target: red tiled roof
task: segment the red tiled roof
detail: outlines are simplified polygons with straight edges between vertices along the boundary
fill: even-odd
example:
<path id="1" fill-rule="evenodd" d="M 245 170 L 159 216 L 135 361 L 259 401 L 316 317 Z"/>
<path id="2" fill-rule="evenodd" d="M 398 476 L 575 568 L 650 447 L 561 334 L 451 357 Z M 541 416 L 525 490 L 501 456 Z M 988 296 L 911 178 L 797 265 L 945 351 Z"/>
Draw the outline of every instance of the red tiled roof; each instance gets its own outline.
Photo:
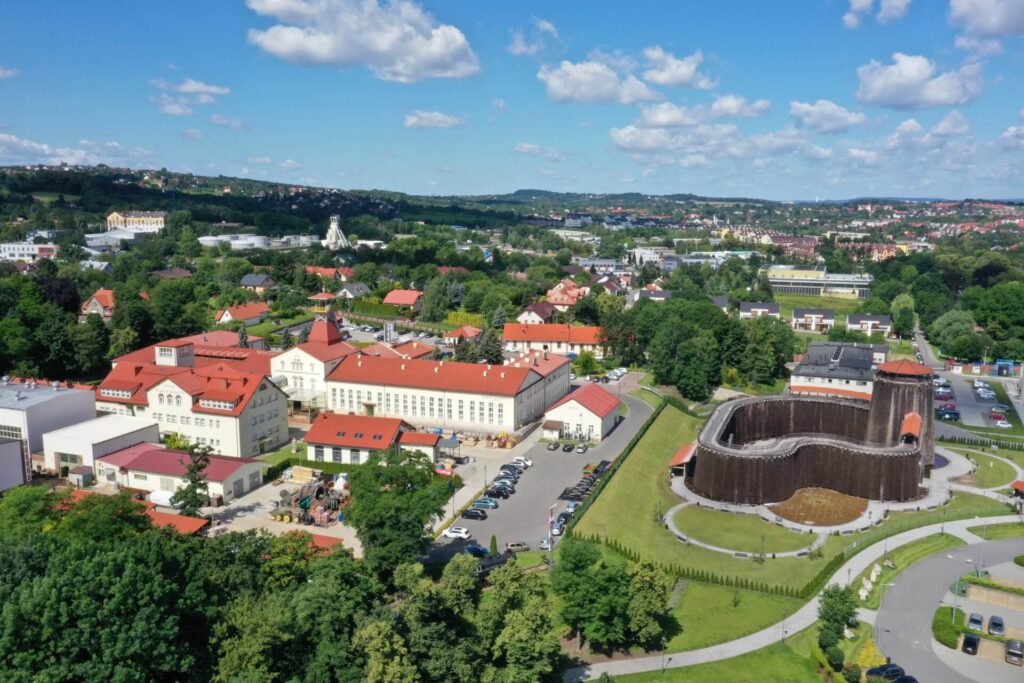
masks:
<path id="1" fill-rule="evenodd" d="M 548 412 L 571 401 L 578 403 L 587 410 L 603 418 L 615 410 L 621 401 L 598 384 L 586 384 L 567 395 L 548 408 Z"/>
<path id="2" fill-rule="evenodd" d="M 536 372 L 544 378 L 556 370 L 564 366 L 571 361 L 565 356 L 538 350 L 531 350 L 507 362 L 506 365 L 513 367 L 526 367 Z"/>
<path id="3" fill-rule="evenodd" d="M 347 382 L 365 384 L 421 388 L 437 390 L 490 395 L 515 396 L 526 384 L 531 373 L 530 369 L 455 362 L 420 360 L 403 360 L 354 354 L 346 357 L 328 377 L 328 381 Z"/>
<path id="4" fill-rule="evenodd" d="M 339 538 L 320 534 L 309 534 L 311 537 L 311 542 L 313 546 L 319 549 L 329 550 L 334 547 L 343 543 L 343 540 Z"/>
<path id="5" fill-rule="evenodd" d="M 577 326 L 565 324 L 543 324 L 529 325 L 517 323 L 505 323 L 503 337 L 507 341 L 548 342 L 560 342 L 593 345 L 599 344 L 601 340 L 601 328 L 594 326 Z"/>
<path id="6" fill-rule="evenodd" d="M 1016 491 L 1020 493 L 1024 494 L 1024 481 L 1020 480 L 1016 480 L 1011 484 L 1011 488 Z"/>
<path id="7" fill-rule="evenodd" d="M 225 313 L 230 315 L 231 320 L 245 320 L 258 317 L 265 314 L 269 314 L 270 308 L 266 302 L 254 302 L 252 303 L 228 307 L 225 309 L 217 311 L 215 318 L 215 322 L 220 322 Z"/>
<path id="8" fill-rule="evenodd" d="M 336 324 L 332 321 L 317 318 L 312 324 L 308 338 L 308 342 L 320 344 L 331 345 L 342 341 L 341 335 Z"/>
<path id="9" fill-rule="evenodd" d="M 400 358 L 400 354 L 391 346 L 383 342 L 376 342 L 367 346 L 358 349 L 359 353 L 369 356 L 391 358 Z"/>
<path id="10" fill-rule="evenodd" d="M 681 446 L 675 453 L 669 463 L 669 467 L 672 468 L 685 464 L 692 458 L 696 451 L 697 441 Z"/>
<path id="11" fill-rule="evenodd" d="M 323 292 L 321 293 L 315 294 L 308 297 L 308 300 L 317 301 L 334 301 L 337 297 L 336 295 L 328 292 Z"/>
<path id="12" fill-rule="evenodd" d="M 402 306 L 412 306 L 416 304 L 419 299 L 423 296 L 422 292 L 415 290 L 398 289 L 388 292 L 382 303 Z"/>
<path id="13" fill-rule="evenodd" d="M 329 362 L 355 353 L 358 350 L 353 346 L 345 342 L 339 342 L 332 344 L 326 344 L 311 341 L 298 345 L 297 347 L 311 356 L 322 362 Z"/>
<path id="14" fill-rule="evenodd" d="M 343 267 L 335 268 L 331 267 L 305 266 L 305 272 L 317 275 L 324 278 L 333 278 L 344 279 L 351 278 L 353 274 L 353 270 L 348 267 Z"/>
<path id="15" fill-rule="evenodd" d="M 930 376 L 932 373 L 932 369 L 926 365 L 905 359 L 901 359 L 883 363 L 877 366 L 878 371 L 899 375 L 910 376 Z"/>
<path id="16" fill-rule="evenodd" d="M 184 476 L 186 471 L 185 464 L 189 459 L 186 451 L 167 449 L 157 444 L 139 444 L 96 459 L 127 470 L 178 477 Z M 210 455 L 210 463 L 205 472 L 207 479 L 214 482 L 224 482 L 245 465 L 257 463 L 255 459 L 249 459 Z"/>
<path id="17" fill-rule="evenodd" d="M 134 501 L 142 504 L 146 508 L 144 514 L 150 518 L 155 526 L 172 528 L 179 533 L 189 535 L 196 533 L 210 523 L 208 519 L 190 517 L 182 515 L 157 511 L 154 504 L 149 501 Z M 84 490 L 76 489 L 70 492 L 70 499 L 72 504 L 77 503 L 90 496 L 102 494 Z"/>
<path id="18" fill-rule="evenodd" d="M 82 305 L 82 312 L 84 313 L 89 302 L 95 299 L 99 304 L 105 308 L 114 308 L 114 292 L 110 289 L 102 288 L 94 292 L 92 296 L 85 300 Z"/>
<path id="19" fill-rule="evenodd" d="M 904 417 L 901 426 L 900 433 L 901 435 L 910 434 L 919 440 L 921 433 L 921 416 L 916 412 L 908 412 Z"/>
<path id="20" fill-rule="evenodd" d="M 336 446 L 346 448 L 355 448 L 379 450 L 393 446 L 404 423 L 402 419 L 329 413 L 321 413 L 314 422 L 305 438 L 307 444 Z"/>
<path id="21" fill-rule="evenodd" d="M 433 345 L 418 341 L 412 340 L 394 347 L 393 350 L 404 358 L 415 359 L 423 358 L 432 354 L 437 349 Z"/>
<path id="22" fill-rule="evenodd" d="M 406 431 L 401 433 L 399 440 L 399 444 L 436 446 L 441 439 L 441 435 L 422 432 Z"/>
<path id="23" fill-rule="evenodd" d="M 473 326 L 466 325 L 447 332 L 444 335 L 445 338 L 451 338 L 455 339 L 466 338 L 466 339 L 473 338 L 480 335 L 482 331 L 481 329 Z"/>

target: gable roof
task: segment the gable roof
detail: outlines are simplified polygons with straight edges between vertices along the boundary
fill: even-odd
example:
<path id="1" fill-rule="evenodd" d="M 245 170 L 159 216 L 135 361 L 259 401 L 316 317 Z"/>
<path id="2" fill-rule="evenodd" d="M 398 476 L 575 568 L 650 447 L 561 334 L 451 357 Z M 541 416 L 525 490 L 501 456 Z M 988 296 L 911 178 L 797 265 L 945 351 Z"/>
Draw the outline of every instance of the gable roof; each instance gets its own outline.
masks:
<path id="1" fill-rule="evenodd" d="M 182 515 L 154 510 L 155 505 L 148 501 L 138 501 L 145 507 L 144 514 L 149 517 L 156 526 L 172 528 L 180 534 L 190 535 L 197 532 L 210 524 L 210 519 L 190 517 Z M 71 502 L 76 503 L 92 495 L 103 495 L 98 493 L 77 489 L 70 491 Z"/>
<path id="2" fill-rule="evenodd" d="M 399 439 L 399 443 L 403 445 L 419 445 L 436 447 L 441 439 L 441 435 L 432 433 L 412 431 L 405 431 L 400 434 Z"/>
<path id="3" fill-rule="evenodd" d="M 669 463 L 669 467 L 672 468 L 682 465 L 688 462 L 696 451 L 697 442 L 690 442 L 692 443 L 682 445 L 675 453 Z"/>
<path id="4" fill-rule="evenodd" d="M 907 412 L 903 418 L 900 431 L 900 436 L 909 434 L 919 439 L 921 435 L 922 420 L 920 414 L 916 412 Z"/>
<path id="5" fill-rule="evenodd" d="M 514 396 L 530 383 L 531 378 L 540 378 L 528 368 L 520 368 L 456 362 L 421 360 L 406 360 L 353 354 L 345 358 L 328 376 L 328 381 L 418 388 L 465 393 L 476 393 L 488 395 Z"/>
<path id="6" fill-rule="evenodd" d="M 818 308 L 794 308 L 794 318 L 802 318 L 808 316 L 819 316 L 825 319 L 834 319 L 834 312 L 832 309 Z"/>
<path id="7" fill-rule="evenodd" d="M 264 273 L 250 273 L 243 276 L 240 281 L 240 286 L 266 286 L 275 284 L 274 280 L 268 275 Z"/>
<path id="8" fill-rule="evenodd" d="M 398 289 L 388 292 L 382 303 L 402 306 L 414 306 L 423 295 L 422 291 L 403 289 Z"/>
<path id="9" fill-rule="evenodd" d="M 772 302 L 741 302 L 740 307 L 740 311 L 749 313 L 756 309 L 763 310 L 773 314 L 780 313 L 780 307 L 778 303 Z"/>
<path id="10" fill-rule="evenodd" d="M 456 339 L 467 338 L 465 339 L 473 338 L 480 335 L 483 331 L 481 329 L 470 325 L 466 325 L 444 333 L 445 338 Z"/>
<path id="11" fill-rule="evenodd" d="M 858 325 L 862 322 L 874 322 L 880 325 L 892 326 L 890 315 L 884 315 L 850 314 L 848 317 L 848 324 Z"/>
<path id="12" fill-rule="evenodd" d="M 569 402 L 575 402 L 585 409 L 603 418 L 615 411 L 621 401 L 598 384 L 589 383 L 582 386 L 553 404 L 546 412 L 553 410 Z"/>
<path id="13" fill-rule="evenodd" d="M 562 342 L 574 344 L 586 344 L 590 345 L 599 344 L 601 340 L 601 328 L 594 326 L 577 326 L 565 324 L 538 324 L 532 325 L 516 323 L 506 323 L 504 326 L 503 339 L 507 341 L 546 342 Z"/>
<path id="14" fill-rule="evenodd" d="M 220 322 L 224 314 L 229 314 L 231 320 L 245 320 L 258 317 L 264 314 L 269 314 L 270 308 L 266 302 L 253 302 L 253 303 L 231 306 L 216 312 L 215 317 L 215 322 Z"/>
<path id="15" fill-rule="evenodd" d="M 104 309 L 114 309 L 115 301 L 113 289 L 101 288 L 96 291 L 82 303 L 81 308 L 82 313 L 86 312 L 88 304 L 95 299 Z"/>
<path id="16" fill-rule="evenodd" d="M 307 444 L 336 446 L 346 448 L 372 449 L 377 450 L 387 448 L 394 445 L 403 427 L 411 428 L 400 419 L 394 418 L 328 413 L 320 413 L 314 422 L 305 438 Z"/>
<path id="17" fill-rule="evenodd" d="M 150 274 L 164 280 L 171 280 L 191 278 L 193 273 L 183 268 L 174 267 L 166 269 L 153 271 Z"/>
<path id="18" fill-rule="evenodd" d="M 932 373 L 932 369 L 926 365 L 905 359 L 884 362 L 876 367 L 878 371 L 892 374 L 908 376 L 930 376 Z"/>
<path id="19" fill-rule="evenodd" d="M 434 345 L 415 340 L 411 340 L 402 344 L 393 347 L 393 350 L 398 353 L 401 357 L 412 359 L 417 359 L 429 356 L 435 352 L 436 348 Z"/>
<path id="20" fill-rule="evenodd" d="M 305 272 L 325 278 L 346 279 L 353 276 L 353 269 L 348 267 L 333 267 L 305 266 Z"/>
<path id="21" fill-rule="evenodd" d="M 549 302 L 539 302 L 526 307 L 520 314 L 531 312 L 535 314 L 543 320 L 550 320 L 556 311 L 555 306 Z"/>
<path id="22" fill-rule="evenodd" d="M 182 477 L 186 472 L 185 464 L 188 460 L 188 452 L 181 450 L 168 449 L 158 444 L 141 443 L 98 458 L 97 460 L 122 469 L 169 476 Z M 208 480 L 216 482 L 225 482 L 244 466 L 260 462 L 254 459 L 220 456 L 211 454 L 209 465 L 204 472 Z"/>

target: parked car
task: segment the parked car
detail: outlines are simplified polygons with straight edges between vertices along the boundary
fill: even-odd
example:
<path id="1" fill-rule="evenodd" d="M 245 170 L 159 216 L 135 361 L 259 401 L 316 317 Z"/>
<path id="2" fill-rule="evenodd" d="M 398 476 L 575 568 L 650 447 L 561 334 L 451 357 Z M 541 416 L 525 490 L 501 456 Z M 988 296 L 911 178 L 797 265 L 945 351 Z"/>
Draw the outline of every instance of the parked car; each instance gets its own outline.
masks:
<path id="1" fill-rule="evenodd" d="M 465 519 L 472 520 L 482 521 L 486 520 L 488 516 L 485 510 L 475 507 L 471 507 L 462 512 L 461 517 Z"/>
<path id="2" fill-rule="evenodd" d="M 557 517 L 555 522 L 557 526 L 563 526 L 568 523 L 572 513 L 562 511 L 564 512 L 559 513 Z"/>
<path id="3" fill-rule="evenodd" d="M 990 384 L 984 380 L 978 379 L 974 379 L 973 384 L 974 388 L 990 388 Z"/>
<path id="4" fill-rule="evenodd" d="M 545 537 L 541 538 L 538 544 L 538 549 L 544 551 L 551 550 L 551 541 L 549 537 L 545 536 Z"/>
<path id="5" fill-rule="evenodd" d="M 966 634 L 962 644 L 962 651 L 967 654 L 976 656 L 980 642 L 980 636 L 973 634 Z"/>
<path id="6" fill-rule="evenodd" d="M 946 410 L 948 411 L 943 411 L 938 414 L 939 419 L 947 421 L 951 421 L 955 422 L 960 420 L 960 412 L 953 410 Z"/>
<path id="7" fill-rule="evenodd" d="M 523 471 L 513 466 L 503 466 L 499 468 L 499 476 L 503 476 L 511 478 L 518 481 Z"/>
<path id="8" fill-rule="evenodd" d="M 889 681 L 893 681 L 905 674 L 903 668 L 893 663 L 889 663 L 872 668 L 867 670 L 866 677 L 869 679 L 873 677 L 880 678 Z"/>
<path id="9" fill-rule="evenodd" d="M 488 549 L 478 544 L 474 543 L 465 547 L 462 552 L 464 552 L 478 558 L 483 558 L 489 555 Z"/>
<path id="10" fill-rule="evenodd" d="M 999 420 L 1006 420 L 1006 413 L 1002 411 L 997 410 L 992 408 L 989 415 L 990 419 L 998 421 Z"/>
<path id="11" fill-rule="evenodd" d="M 562 446 L 562 451 L 565 452 L 572 452 L 574 448 L 572 444 L 571 443 L 567 443 Z"/>
<path id="12" fill-rule="evenodd" d="M 904 675 L 895 679 L 892 683 L 919 683 L 915 677 L 908 675 Z"/>
<path id="13" fill-rule="evenodd" d="M 950 392 L 946 391 L 936 391 L 933 396 L 935 400 L 940 401 L 947 401 L 952 400 L 953 396 Z"/>
<path id="14" fill-rule="evenodd" d="M 512 480 L 500 478 L 496 478 L 491 485 L 497 488 L 502 488 L 506 489 L 510 493 L 515 493 L 516 489 L 515 484 Z"/>
<path id="15" fill-rule="evenodd" d="M 575 502 L 570 502 L 566 504 L 566 510 L 571 513 L 575 513 L 581 506 L 581 502 L 577 502 L 573 501 Z"/>
<path id="16" fill-rule="evenodd" d="M 483 497 L 473 502 L 473 507 L 477 508 L 486 509 L 494 509 L 500 506 L 497 501 L 491 498 Z"/>
<path id="17" fill-rule="evenodd" d="M 955 403 L 944 403 L 937 406 L 937 410 L 941 411 L 944 410 L 957 410 L 957 407 Z"/>
<path id="18" fill-rule="evenodd" d="M 1012 639 L 1006 641 L 1005 654 L 1005 662 L 1019 666 L 1024 666 L 1024 643 L 1020 640 Z"/>
<path id="19" fill-rule="evenodd" d="M 506 551 L 516 553 L 521 552 L 525 552 L 530 550 L 530 546 L 526 543 L 522 541 L 515 541 L 506 543 L 505 547 Z"/>
<path id="20" fill-rule="evenodd" d="M 518 462 L 512 461 L 513 462 L 501 464 L 498 468 L 503 471 L 509 471 L 514 472 L 518 475 L 520 475 L 525 471 L 526 467 Z"/>
<path id="21" fill-rule="evenodd" d="M 419 338 L 428 338 L 431 334 L 427 332 L 421 332 L 416 336 Z"/>
<path id="22" fill-rule="evenodd" d="M 1005 419 L 1002 419 L 995 421 L 994 426 L 1001 429 L 1012 429 L 1012 424 Z"/>
<path id="23" fill-rule="evenodd" d="M 513 464 L 523 467 L 528 468 L 533 466 L 532 460 L 525 456 L 518 456 L 513 459 Z"/>
<path id="24" fill-rule="evenodd" d="M 575 450 L 577 454 L 578 453 L 582 454 L 587 452 L 588 448 L 587 444 L 580 444 Z"/>
<path id="25" fill-rule="evenodd" d="M 558 442 L 552 442 L 547 445 L 547 450 L 550 451 L 556 451 L 560 448 L 558 447 L 560 446 Z"/>
<path id="26" fill-rule="evenodd" d="M 467 528 L 458 526 L 452 526 L 445 530 L 442 535 L 447 538 L 467 540 L 471 537 L 470 531 Z"/>
<path id="27" fill-rule="evenodd" d="M 511 493 L 508 489 L 498 486 L 494 486 L 486 490 L 486 496 L 489 498 L 495 498 L 506 499 L 510 497 Z"/>
<path id="28" fill-rule="evenodd" d="M 564 526 L 556 523 L 552 526 L 551 531 L 552 536 L 558 536 L 562 535 L 564 530 Z"/>
<path id="29" fill-rule="evenodd" d="M 978 631 L 982 631 L 984 622 L 984 618 L 981 614 L 975 613 L 971 613 L 969 617 L 967 627 L 972 630 Z"/>
<path id="30" fill-rule="evenodd" d="M 577 375 L 574 373 L 570 373 L 569 377 L 570 381 L 573 381 L 577 379 Z"/>
<path id="31" fill-rule="evenodd" d="M 1001 637 L 1005 635 L 1005 626 L 1003 618 L 1000 616 L 994 615 L 990 617 L 988 627 L 988 634 Z"/>
<path id="32" fill-rule="evenodd" d="M 996 410 L 1004 412 L 1008 412 L 1010 407 L 1005 404 L 1001 403 L 997 403 L 990 407 L 992 410 Z"/>

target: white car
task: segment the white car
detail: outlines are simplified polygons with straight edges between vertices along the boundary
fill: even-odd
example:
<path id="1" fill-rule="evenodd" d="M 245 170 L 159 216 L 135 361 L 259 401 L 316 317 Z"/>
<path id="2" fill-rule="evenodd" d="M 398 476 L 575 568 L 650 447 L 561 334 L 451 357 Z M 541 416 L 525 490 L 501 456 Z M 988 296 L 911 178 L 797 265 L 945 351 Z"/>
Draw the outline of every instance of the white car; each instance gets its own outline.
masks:
<path id="1" fill-rule="evenodd" d="M 525 468 L 530 468 L 533 464 L 532 460 L 524 456 L 518 456 L 513 459 L 512 463 L 519 465 Z"/>
<path id="2" fill-rule="evenodd" d="M 995 427 L 1003 429 L 1012 429 L 1012 424 L 1005 420 L 999 420 L 995 422 Z"/>
<path id="3" fill-rule="evenodd" d="M 447 538 L 467 540 L 471 537 L 470 531 L 466 527 L 453 526 L 445 530 L 442 535 Z"/>
<path id="4" fill-rule="evenodd" d="M 990 384 L 984 381 L 980 380 L 974 380 L 973 385 L 975 389 L 989 389 L 991 388 Z"/>

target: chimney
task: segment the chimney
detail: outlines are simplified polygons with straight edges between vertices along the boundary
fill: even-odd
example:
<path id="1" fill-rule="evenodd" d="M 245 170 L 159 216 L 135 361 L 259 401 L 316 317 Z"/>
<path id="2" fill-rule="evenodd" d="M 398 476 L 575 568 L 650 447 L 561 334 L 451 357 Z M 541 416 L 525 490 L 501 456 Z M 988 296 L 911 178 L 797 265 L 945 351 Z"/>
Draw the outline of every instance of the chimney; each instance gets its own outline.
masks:
<path id="1" fill-rule="evenodd" d="M 439 373 L 439 366 L 435 366 L 434 370 L 435 374 Z"/>
<path id="2" fill-rule="evenodd" d="M 487 371 L 486 369 L 483 373 L 483 377 L 487 377 L 488 372 Z"/>
<path id="3" fill-rule="evenodd" d="M 406 365 L 404 363 L 402 364 L 401 364 L 400 368 L 403 372 L 406 368 Z"/>
<path id="4" fill-rule="evenodd" d="M 505 373 L 503 370 L 500 374 L 500 378 L 503 379 L 505 378 Z"/>

